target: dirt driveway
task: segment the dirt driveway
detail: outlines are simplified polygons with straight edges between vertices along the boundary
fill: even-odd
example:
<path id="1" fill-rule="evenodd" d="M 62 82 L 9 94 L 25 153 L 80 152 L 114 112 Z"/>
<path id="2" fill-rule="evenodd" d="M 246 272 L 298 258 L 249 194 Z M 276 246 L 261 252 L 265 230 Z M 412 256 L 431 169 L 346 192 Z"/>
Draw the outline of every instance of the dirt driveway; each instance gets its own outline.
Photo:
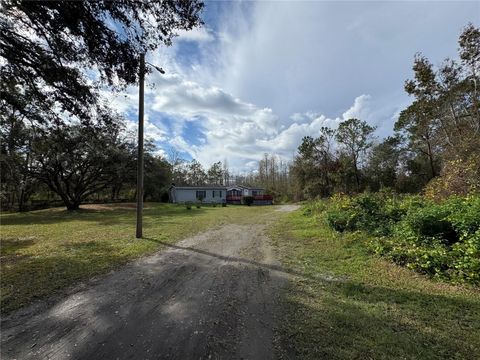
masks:
<path id="1" fill-rule="evenodd" d="M 276 295 L 279 289 L 287 280 L 287 275 L 276 260 L 263 224 L 240 225 L 233 224 L 221 227 L 184 240 L 155 255 L 142 259 L 119 270 L 92 280 L 84 287 L 71 292 L 67 297 L 52 305 L 37 306 L 18 312 L 2 320 L 2 359 L 270 359 L 274 358 L 274 330 L 278 314 Z M 278 207 L 280 211 L 293 211 L 295 206 Z"/>

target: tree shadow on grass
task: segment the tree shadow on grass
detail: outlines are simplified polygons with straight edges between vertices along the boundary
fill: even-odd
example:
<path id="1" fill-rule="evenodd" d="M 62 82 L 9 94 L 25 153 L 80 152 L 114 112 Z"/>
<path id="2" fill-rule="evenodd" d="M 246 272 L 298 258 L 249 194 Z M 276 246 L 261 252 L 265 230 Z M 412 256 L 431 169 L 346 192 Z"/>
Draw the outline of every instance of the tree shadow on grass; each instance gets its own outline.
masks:
<path id="1" fill-rule="evenodd" d="M 366 285 L 360 282 L 348 280 L 344 282 L 318 284 L 307 279 L 306 283 L 292 285 L 289 292 L 284 293 L 285 325 L 281 333 L 282 337 L 290 339 L 291 343 L 285 349 L 286 357 L 306 359 L 471 359 L 480 358 L 480 299 L 470 299 L 378 286 Z"/>
<path id="2" fill-rule="evenodd" d="M 127 282 L 120 281 L 126 274 L 110 275 L 120 282 L 101 282 L 76 294 L 77 303 L 71 298 L 63 300 L 49 310 L 49 316 L 36 319 L 24 318 L 18 320 L 27 325 L 27 331 L 17 334 L 6 341 L 7 348 L 19 358 L 31 351 L 37 352 L 38 356 L 47 355 L 54 349 L 66 349 L 74 358 L 97 359 L 110 357 L 129 358 L 146 358 L 154 354 L 184 359 L 203 358 L 223 358 L 234 357 L 236 349 L 234 341 L 244 330 L 241 324 L 253 314 L 234 305 L 247 289 L 265 283 L 258 280 L 259 268 L 265 269 L 274 283 L 281 281 L 286 273 L 300 277 L 309 286 L 279 292 L 284 304 L 284 313 L 276 314 L 281 321 L 279 333 L 283 353 L 278 355 L 283 358 L 318 359 L 476 359 L 478 351 L 471 339 L 462 338 L 459 329 L 439 326 L 432 320 L 431 324 L 426 323 L 428 319 L 419 320 L 401 305 L 418 302 L 444 307 L 447 320 L 453 324 L 467 312 L 474 311 L 477 303 L 449 297 L 375 286 L 368 286 L 348 280 L 342 282 L 314 279 L 301 273 L 237 257 L 229 257 L 202 250 L 163 244 L 169 247 L 190 253 L 192 257 L 180 255 L 175 262 L 160 262 L 149 276 L 143 266 L 139 273 L 126 273 L 129 277 Z M 220 266 L 221 271 L 209 271 L 210 266 Z M 261 297 L 249 297 L 250 301 L 261 301 Z M 215 303 L 207 306 L 206 295 Z M 478 323 L 469 330 L 478 333 Z M 235 262 L 244 263 L 246 267 L 236 267 Z M 211 262 L 209 258 L 219 259 L 223 263 Z M 262 304 L 252 304 L 265 312 Z M 319 285 L 324 286 L 320 292 L 314 289 Z M 147 278 L 143 286 L 135 285 Z M 371 306 L 382 305 L 380 310 Z M 101 252 L 109 252 L 106 246 Z M 32 343 L 37 344 L 32 351 Z"/>
<path id="3" fill-rule="evenodd" d="M 35 244 L 36 240 L 35 235 L 30 237 L 20 238 L 17 237 L 13 238 L 11 237 L 0 239 L 0 255 L 3 256 L 10 255 L 14 255 L 18 250 L 29 247 Z"/>
<path id="4" fill-rule="evenodd" d="M 97 219 L 104 217 L 118 217 L 120 218 L 129 215 L 130 211 L 126 210 L 118 211 L 109 211 L 107 212 L 99 210 L 89 209 L 82 209 L 73 211 L 69 211 L 65 209 L 60 209 L 56 208 L 54 209 L 50 209 L 21 213 L 9 214 L 2 216 L 1 220 L 2 226 L 16 225 L 49 224 L 55 224 L 73 221 L 94 221 Z"/>
<path id="5" fill-rule="evenodd" d="M 148 228 L 154 226 L 153 222 L 159 222 L 163 224 L 178 224 L 182 221 L 184 221 L 186 217 L 194 218 L 205 213 L 209 210 L 201 208 L 201 209 L 190 210 L 182 209 L 177 210 L 147 211 L 143 212 L 143 224 L 144 228 Z M 96 222 L 101 225 L 120 225 L 135 224 L 136 218 L 136 213 L 133 211 L 126 214 L 122 214 L 122 216 L 100 216 L 95 219 Z M 174 218 L 179 215 L 182 218 Z"/>
<path id="6" fill-rule="evenodd" d="M 56 293 L 63 289 L 74 285 L 80 281 L 105 272 L 111 269 L 122 265 L 135 258 L 136 254 L 121 253 L 111 244 L 98 241 L 91 241 L 84 243 L 77 243 L 60 245 L 68 250 L 59 255 L 34 257 L 34 256 L 7 258 L 3 265 L 10 263 L 15 263 L 13 267 L 2 266 L 2 280 L 1 313 L 7 313 L 26 305 L 35 300 L 41 299 Z"/>
<path id="7" fill-rule="evenodd" d="M 218 254 L 208 251 L 192 247 L 186 247 L 173 244 L 158 239 L 146 237 L 143 239 L 146 240 L 151 241 L 162 245 L 168 248 L 186 251 L 209 256 L 214 257 L 221 260 L 231 262 L 236 262 L 246 264 L 254 265 L 263 268 L 267 270 L 272 270 L 280 272 L 291 275 L 298 276 L 304 278 L 315 279 L 322 280 L 322 277 L 315 277 L 309 276 L 303 273 L 298 272 L 280 265 L 260 263 L 249 259 L 241 258 L 233 256 L 229 256 Z M 337 281 L 332 278 L 324 277 L 323 280 L 326 281 Z"/>
<path id="8" fill-rule="evenodd" d="M 478 352 L 480 341 L 475 344 L 470 341 L 475 338 L 475 334 L 480 335 L 480 300 L 468 300 L 464 298 L 370 285 L 344 278 L 307 274 L 281 266 L 261 263 L 247 259 L 222 255 L 199 249 L 169 244 L 159 240 L 146 238 L 171 248 L 196 253 L 212 257 L 228 262 L 238 262 L 293 276 L 300 278 L 305 286 L 295 288 L 293 294 L 283 292 L 283 300 L 286 310 L 286 323 L 295 324 L 287 331 L 283 330 L 284 357 L 318 359 L 322 358 L 335 359 L 391 359 L 396 358 L 419 359 L 469 358 L 470 354 Z M 320 306 L 311 306 L 308 299 L 318 300 Z M 470 340 L 464 337 L 465 333 L 472 335 Z M 316 288 L 322 290 L 312 291 Z"/>
<path id="9" fill-rule="evenodd" d="M 280 332 L 285 351 L 286 357 L 305 359 L 395 359 L 443 359 L 447 358 L 470 359 L 479 358 L 480 341 L 474 335 L 480 335 L 480 302 L 447 295 L 428 294 L 424 292 L 370 285 L 344 278 L 307 273 L 279 265 L 267 264 L 239 257 L 232 257 L 192 247 L 184 247 L 153 238 L 144 239 L 170 248 L 221 260 L 230 263 L 238 262 L 248 266 L 247 272 L 253 268 L 261 268 L 269 272 L 271 277 L 282 277 L 286 274 L 298 277 L 303 285 L 293 285 L 291 292 L 281 293 L 286 311 L 282 316 L 284 328 Z M 101 273 L 132 259 L 131 255 L 118 253 L 110 243 L 92 242 L 65 245 L 71 253 L 67 255 L 28 259 L 15 275 L 7 273 L 2 280 L 2 285 L 19 284 L 18 288 L 7 294 L 6 303 L 2 303 L 2 311 L 15 309 L 32 301 L 58 291 L 90 276 Z M 165 314 L 166 305 L 158 300 L 157 294 L 153 291 L 138 297 L 138 304 L 132 303 L 125 305 L 134 309 L 127 314 L 127 320 L 134 323 L 138 317 L 149 320 L 152 314 L 160 314 L 158 328 L 151 327 L 152 335 L 168 321 L 174 326 L 179 325 L 178 320 Z M 72 320 L 66 318 L 38 326 L 51 326 L 52 330 L 73 328 Z M 94 311 L 95 316 L 105 317 L 108 309 L 117 300 L 113 298 Z M 88 354 L 95 354 L 96 341 L 91 334 Z M 195 317 L 195 304 L 193 300 L 190 307 L 186 307 L 186 315 Z M 202 267 L 187 265 L 187 274 L 202 271 Z M 155 345 L 157 350 L 167 349 L 166 343 L 161 340 Z M 135 348 L 127 351 L 137 351 L 143 345 L 135 338 Z M 119 330 L 122 338 L 128 339 L 129 331 Z M 232 278 L 225 281 L 226 286 L 233 286 L 236 280 Z M 112 341 L 105 349 L 115 350 L 116 342 Z M 256 270 L 252 271 L 246 278 L 255 278 Z M 114 323 L 116 317 L 110 313 L 109 322 Z M 96 307 L 94 296 L 88 306 Z M 103 335 L 107 338 L 117 338 L 107 332 Z M 199 214 L 201 209 L 195 209 L 191 214 Z M 143 329 L 137 320 L 137 330 Z M 171 278 L 175 284 L 175 273 Z M 144 303 L 150 299 L 152 303 Z"/>
<path id="10" fill-rule="evenodd" d="M 135 222 L 136 211 L 134 208 L 130 209 L 123 208 L 110 210 L 94 209 L 82 209 L 71 211 L 56 208 L 22 213 L 7 214 L 1 217 L 2 226 L 17 225 L 48 224 L 56 224 L 74 221 L 78 221 L 95 222 L 102 225 L 129 224 Z M 187 210 L 184 206 L 174 206 L 164 207 L 161 206 L 144 209 L 143 213 L 144 218 L 167 217 L 178 215 L 186 215 L 195 216 L 206 213 L 209 209 L 204 208 Z"/>

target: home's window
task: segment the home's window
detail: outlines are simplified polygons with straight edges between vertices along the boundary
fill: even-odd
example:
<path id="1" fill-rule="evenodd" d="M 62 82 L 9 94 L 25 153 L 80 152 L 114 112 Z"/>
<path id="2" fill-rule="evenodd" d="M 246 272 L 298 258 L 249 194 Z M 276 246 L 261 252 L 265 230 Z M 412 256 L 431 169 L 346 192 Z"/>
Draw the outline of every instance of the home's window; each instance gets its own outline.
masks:
<path id="1" fill-rule="evenodd" d="M 222 197 L 222 191 L 220 189 L 219 193 L 219 197 Z"/>
<path id="2" fill-rule="evenodd" d="M 196 199 L 198 200 L 202 200 L 206 198 L 206 191 L 204 190 L 201 191 L 197 190 L 196 193 Z"/>
<path id="3" fill-rule="evenodd" d="M 257 196 L 258 195 L 256 190 L 252 190 L 252 196 Z"/>

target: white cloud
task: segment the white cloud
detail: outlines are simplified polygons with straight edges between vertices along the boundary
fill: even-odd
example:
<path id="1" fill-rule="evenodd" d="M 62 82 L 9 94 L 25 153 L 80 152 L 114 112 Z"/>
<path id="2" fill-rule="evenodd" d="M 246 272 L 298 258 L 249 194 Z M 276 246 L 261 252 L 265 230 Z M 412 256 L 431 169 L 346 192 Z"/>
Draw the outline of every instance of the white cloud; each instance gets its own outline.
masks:
<path id="1" fill-rule="evenodd" d="M 156 125 L 153 124 L 146 119 L 145 118 L 144 127 L 144 136 L 146 139 L 150 139 L 157 142 L 161 141 L 165 141 L 167 137 L 166 138 L 167 133 Z M 137 134 L 138 130 L 138 123 L 127 119 L 126 124 L 126 131 L 132 133 Z"/>
<path id="2" fill-rule="evenodd" d="M 337 127 L 339 122 L 351 116 L 368 117 L 370 95 L 362 95 L 356 98 L 350 108 L 344 113 L 342 118 L 328 116 L 310 111 L 295 114 L 283 120 L 269 108 L 262 108 L 241 100 L 215 86 L 207 87 L 185 79 L 179 74 L 166 76 L 158 82 L 157 86 L 147 92 L 150 110 L 165 113 L 175 119 L 173 136 L 167 143 L 180 151 L 188 153 L 207 167 L 212 163 L 226 158 L 233 169 L 239 171 L 249 168 L 261 158 L 265 152 L 277 154 L 286 160 L 290 160 L 305 135 L 318 136 L 321 126 Z M 194 145 L 181 133 L 188 121 L 202 134 L 203 138 Z"/>
<path id="3" fill-rule="evenodd" d="M 372 96 L 368 95 L 361 95 L 356 98 L 352 107 L 342 114 L 344 120 L 347 120 L 351 118 L 356 118 L 366 120 L 370 114 L 371 110 L 370 111 L 369 102 Z"/>
<path id="4" fill-rule="evenodd" d="M 184 41 L 207 42 L 215 40 L 214 36 L 211 31 L 205 27 L 200 27 L 202 28 L 195 28 L 189 31 L 183 30 L 177 31 L 178 37 L 176 40 Z"/>
<path id="5" fill-rule="evenodd" d="M 350 108 L 344 112 L 342 117 L 332 117 L 312 111 L 301 113 L 295 113 L 283 119 L 270 108 L 263 108 L 242 100 L 215 86 L 204 86 L 186 79 L 180 74 L 170 74 L 156 78 L 156 86 L 147 88 L 145 100 L 146 107 L 145 126 L 145 135 L 198 159 L 205 166 L 210 166 L 213 162 L 227 159 L 233 170 L 240 171 L 254 168 L 257 161 L 261 159 L 264 153 L 274 153 L 286 160 L 291 160 L 303 137 L 307 135 L 317 137 L 322 126 L 336 128 L 341 121 L 351 117 L 370 118 L 370 95 L 361 95 L 354 99 Z M 135 89 L 130 89 L 127 93 L 111 99 L 117 108 L 132 114 L 137 114 L 137 94 Z M 193 126 L 201 137 L 196 139 L 195 143 L 183 132 L 187 126 Z M 172 123 L 168 127 L 160 121 L 151 121 L 160 118 L 164 113 Z M 131 120 L 127 122 L 129 129 L 137 131 L 136 121 Z"/>

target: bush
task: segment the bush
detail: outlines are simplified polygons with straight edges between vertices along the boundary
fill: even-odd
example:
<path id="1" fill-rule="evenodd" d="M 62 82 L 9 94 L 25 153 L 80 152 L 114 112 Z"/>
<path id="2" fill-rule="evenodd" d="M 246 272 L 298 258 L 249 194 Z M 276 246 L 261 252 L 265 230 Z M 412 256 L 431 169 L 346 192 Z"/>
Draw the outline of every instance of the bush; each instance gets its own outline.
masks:
<path id="1" fill-rule="evenodd" d="M 416 271 L 428 274 L 434 277 L 459 282 L 480 283 L 480 196 L 474 195 L 464 198 L 452 197 L 440 203 L 436 203 L 418 196 L 405 196 L 401 197 L 385 192 L 370 194 L 362 194 L 352 197 L 337 195 L 331 198 L 323 212 L 328 225 L 337 231 L 362 231 L 373 236 L 367 245 L 375 253 Z M 304 215 L 311 216 L 321 206 L 310 205 L 304 209 Z"/>
<path id="2" fill-rule="evenodd" d="M 185 205 L 187 210 L 191 210 L 192 206 L 192 203 L 190 202 L 186 202 Z"/>
<path id="3" fill-rule="evenodd" d="M 243 196 L 242 198 L 242 202 L 243 204 L 248 206 L 252 205 L 254 201 L 254 197 L 252 196 Z"/>
<path id="4" fill-rule="evenodd" d="M 347 230 L 351 230 L 349 231 L 355 230 L 355 227 L 352 220 L 353 220 L 354 215 L 352 212 L 339 210 L 333 210 L 328 212 L 327 211 L 326 220 L 330 227 L 337 231 L 343 232 Z"/>
<path id="5" fill-rule="evenodd" d="M 450 215 L 447 217 L 461 237 L 462 236 L 475 233 L 480 226 L 480 196 L 471 196 L 464 199 L 458 198 L 451 198 L 446 204 L 450 209 Z"/>
<path id="6" fill-rule="evenodd" d="M 347 230 L 352 231 L 360 230 L 379 235 L 388 235 L 392 233 L 393 225 L 401 219 L 407 211 L 399 207 L 400 201 L 395 196 L 385 192 L 378 193 L 366 193 L 350 198 L 343 195 L 337 195 L 331 198 L 331 206 L 327 209 L 326 214 L 327 221 L 331 227 L 338 231 L 343 231 Z"/>
<path id="7" fill-rule="evenodd" d="M 397 235 L 407 237 L 412 237 L 420 241 L 428 242 L 433 239 L 442 241 L 447 244 L 452 244 L 457 242 L 459 237 L 448 218 L 451 213 L 447 206 L 433 204 L 429 206 L 411 211 L 404 217 L 397 230 Z"/>

